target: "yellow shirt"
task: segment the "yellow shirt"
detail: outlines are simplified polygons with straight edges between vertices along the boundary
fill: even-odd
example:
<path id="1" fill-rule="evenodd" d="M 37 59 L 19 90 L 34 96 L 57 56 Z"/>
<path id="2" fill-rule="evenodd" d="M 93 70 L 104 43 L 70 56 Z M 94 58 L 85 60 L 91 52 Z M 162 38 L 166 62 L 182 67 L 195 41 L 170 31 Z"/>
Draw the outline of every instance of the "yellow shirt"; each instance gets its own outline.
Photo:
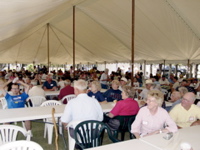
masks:
<path id="1" fill-rule="evenodd" d="M 181 127 L 185 128 L 183 127 L 188 127 L 194 122 L 198 119 L 200 119 L 200 107 L 196 106 L 197 105 L 192 104 L 189 110 L 184 109 L 181 104 L 177 104 L 170 112 L 171 113 L 169 113 L 171 117 L 177 125 L 177 126 Z"/>

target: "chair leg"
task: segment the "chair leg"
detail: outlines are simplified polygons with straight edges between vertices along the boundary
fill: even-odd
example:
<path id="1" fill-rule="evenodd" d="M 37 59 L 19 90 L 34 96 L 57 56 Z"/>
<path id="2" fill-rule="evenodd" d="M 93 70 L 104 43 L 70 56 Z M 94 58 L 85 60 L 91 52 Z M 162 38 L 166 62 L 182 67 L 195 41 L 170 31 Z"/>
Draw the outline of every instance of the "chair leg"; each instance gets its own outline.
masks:
<path id="1" fill-rule="evenodd" d="M 50 124 L 47 124 L 47 130 L 48 134 L 47 132 L 48 136 L 48 144 L 52 144 L 53 133 L 53 129 L 54 125 Z"/>
<path id="2" fill-rule="evenodd" d="M 44 138 L 46 138 L 47 130 L 47 124 L 45 122 L 44 131 Z"/>
<path id="3" fill-rule="evenodd" d="M 124 141 L 125 133 L 126 132 L 121 132 L 121 141 Z"/>

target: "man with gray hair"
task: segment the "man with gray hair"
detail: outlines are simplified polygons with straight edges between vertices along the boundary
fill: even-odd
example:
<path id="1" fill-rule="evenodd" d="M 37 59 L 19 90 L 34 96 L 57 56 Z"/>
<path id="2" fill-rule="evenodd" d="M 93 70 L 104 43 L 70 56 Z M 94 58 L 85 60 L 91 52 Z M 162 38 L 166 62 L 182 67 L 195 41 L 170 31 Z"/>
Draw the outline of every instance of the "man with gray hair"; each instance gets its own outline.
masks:
<path id="1" fill-rule="evenodd" d="M 197 106 L 193 104 L 196 98 L 195 94 L 192 92 L 187 92 L 183 97 L 181 103 L 176 105 L 169 113 L 171 117 L 175 122 L 177 124 L 178 128 L 181 128 L 188 127 L 196 125 L 200 125 L 200 108 Z"/>
<path id="2" fill-rule="evenodd" d="M 71 94 L 74 94 L 74 87 L 71 86 L 71 82 L 68 78 L 66 81 L 65 79 L 65 87 L 61 89 L 59 94 L 58 97 L 60 100 L 64 97 Z M 67 102 L 66 98 L 63 102 L 65 105 Z"/>
<path id="3" fill-rule="evenodd" d="M 106 68 L 104 72 L 101 76 L 100 81 L 102 90 L 103 89 L 108 89 L 107 82 L 109 80 L 108 73 L 109 70 Z"/>
<path id="4" fill-rule="evenodd" d="M 74 92 L 76 96 L 77 97 L 69 101 L 65 108 L 63 115 L 61 117 L 61 122 L 64 124 L 65 128 L 67 124 L 72 121 L 78 121 L 91 120 L 95 120 L 102 121 L 103 119 L 103 112 L 101 107 L 97 100 L 90 97 L 86 94 L 87 88 L 87 82 L 81 79 L 77 80 L 79 81 L 74 81 Z"/>
<path id="5" fill-rule="evenodd" d="M 56 91 L 57 89 L 57 85 L 56 81 L 52 80 L 52 76 L 53 75 L 49 74 L 46 76 L 46 80 L 43 84 L 43 89 L 46 91 Z"/>

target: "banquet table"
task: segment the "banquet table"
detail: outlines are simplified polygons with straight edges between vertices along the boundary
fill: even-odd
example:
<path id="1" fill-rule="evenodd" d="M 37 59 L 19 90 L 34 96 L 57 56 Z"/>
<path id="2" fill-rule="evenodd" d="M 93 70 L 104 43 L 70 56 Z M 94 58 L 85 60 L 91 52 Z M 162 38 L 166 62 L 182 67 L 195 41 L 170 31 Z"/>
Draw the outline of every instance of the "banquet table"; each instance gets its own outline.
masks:
<path id="1" fill-rule="evenodd" d="M 166 134 L 167 133 L 158 134 L 141 138 L 140 139 L 141 141 L 146 143 L 159 149 L 166 150 L 178 150 L 182 149 L 180 147 L 181 143 L 189 143 L 193 149 L 194 150 L 200 150 L 200 141 L 199 143 L 200 135 L 200 126 L 191 126 L 193 127 L 182 128 L 184 129 L 179 129 L 178 132 L 174 133 L 173 136 L 170 140 L 167 140 L 163 138 Z"/>
<path id="2" fill-rule="evenodd" d="M 55 108 L 55 117 L 61 117 L 64 111 L 64 109 L 66 105 L 62 104 L 64 105 L 49 106 L 43 107 L 31 107 L 25 108 L 7 109 L 0 109 L 0 123 L 13 122 L 28 120 L 32 120 L 48 118 L 52 117 L 52 108 Z M 101 105 L 103 112 L 107 112 L 111 110 L 113 107 L 114 106 L 110 103 L 104 103 L 106 104 L 101 104 Z"/>
<path id="3" fill-rule="evenodd" d="M 60 92 L 59 90 L 57 91 L 45 91 L 45 95 L 48 96 L 55 96 L 53 95 L 58 96 Z"/>
<path id="4" fill-rule="evenodd" d="M 110 144 L 96 147 L 88 149 L 91 150 L 123 150 L 121 149 L 128 150 L 157 150 L 157 148 L 137 139 L 132 139 L 134 140 L 129 140 L 121 142 Z"/>

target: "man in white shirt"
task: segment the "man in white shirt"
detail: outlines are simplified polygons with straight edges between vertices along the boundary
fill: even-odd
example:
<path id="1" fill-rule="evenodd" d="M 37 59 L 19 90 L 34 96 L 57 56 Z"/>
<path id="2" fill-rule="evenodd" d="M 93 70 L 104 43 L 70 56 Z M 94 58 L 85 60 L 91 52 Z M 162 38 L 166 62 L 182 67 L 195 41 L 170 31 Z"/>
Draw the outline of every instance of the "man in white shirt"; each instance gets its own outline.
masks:
<path id="1" fill-rule="evenodd" d="M 108 88 L 107 85 L 107 81 L 109 80 L 108 73 L 109 70 L 107 69 L 106 68 L 104 72 L 101 76 L 100 81 L 102 89 L 107 89 Z"/>
<path id="2" fill-rule="evenodd" d="M 161 85 L 169 85 L 169 83 L 168 78 L 167 80 L 164 74 L 161 79 L 159 79 L 160 86 Z"/>
<path id="3" fill-rule="evenodd" d="M 146 88 L 145 87 L 139 95 L 139 99 L 146 99 L 147 98 L 147 94 L 151 88 L 154 83 L 153 83 L 151 79 L 147 80 L 146 80 L 145 84 Z"/>
<path id="4" fill-rule="evenodd" d="M 74 82 L 74 92 L 76 96 L 77 97 L 69 101 L 65 108 L 63 115 L 61 117 L 61 122 L 64 124 L 65 128 L 67 124 L 72 121 L 92 120 L 94 120 L 103 121 L 103 112 L 101 107 L 97 100 L 94 99 L 86 94 L 87 86 L 87 82 L 81 79 L 79 80 Z"/>

